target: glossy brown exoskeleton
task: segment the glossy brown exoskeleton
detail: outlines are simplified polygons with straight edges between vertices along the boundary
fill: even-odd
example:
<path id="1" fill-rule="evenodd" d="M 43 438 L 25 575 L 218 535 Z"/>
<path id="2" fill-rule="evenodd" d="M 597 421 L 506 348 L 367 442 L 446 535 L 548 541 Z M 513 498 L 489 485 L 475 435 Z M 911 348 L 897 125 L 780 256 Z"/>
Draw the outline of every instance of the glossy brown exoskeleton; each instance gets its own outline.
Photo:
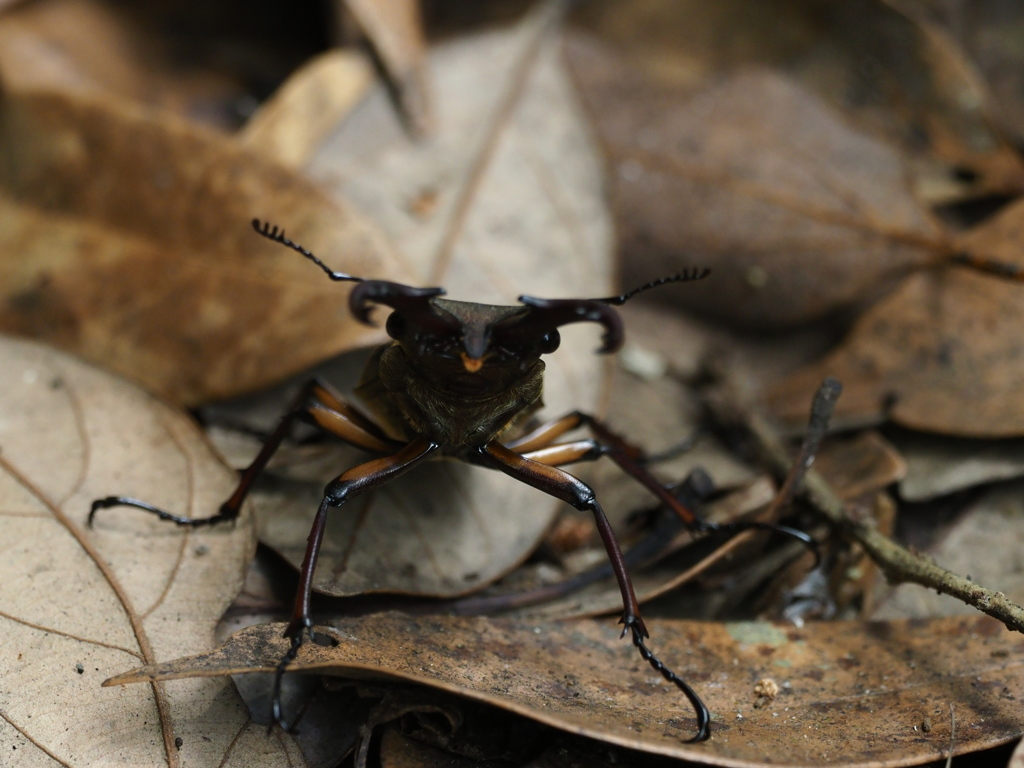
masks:
<path id="1" fill-rule="evenodd" d="M 280 678 L 311 630 L 310 600 L 313 577 L 329 511 L 344 505 L 350 498 L 392 480 L 433 455 L 449 455 L 505 473 L 593 515 L 616 576 L 623 601 L 622 623 L 644 659 L 687 696 L 696 711 L 696 740 L 708 738 L 710 714 L 695 692 L 651 653 L 644 641 L 648 636 L 617 539 L 591 487 L 558 467 L 607 455 L 696 530 L 711 529 L 646 470 L 642 453 L 588 414 L 574 412 L 512 438 L 510 429 L 539 407 L 544 371 L 542 356 L 559 348 L 559 327 L 574 322 L 596 322 L 604 327 L 602 353 L 618 350 L 623 340 L 622 321 L 612 305 L 622 304 L 638 292 L 665 283 L 703 279 L 708 271 L 686 273 L 654 282 L 622 296 L 594 299 L 544 299 L 522 296 L 518 306 L 493 306 L 445 299 L 441 288 L 420 288 L 333 272 L 311 253 L 285 237 L 284 233 L 254 220 L 253 226 L 260 235 L 293 249 L 316 263 L 332 280 L 356 282 L 348 302 L 355 318 L 367 324 L 374 304 L 392 308 L 385 327 L 392 340 L 371 356 L 356 393 L 369 412 L 367 417 L 318 380 L 308 383 L 251 465 L 242 473 L 237 489 L 214 516 L 203 518 L 180 517 L 133 498 L 114 496 L 93 502 L 89 523 L 100 508 L 124 505 L 140 508 L 183 526 L 209 525 L 236 518 L 251 487 L 296 420 L 301 418 L 355 446 L 381 456 L 344 472 L 327 485 L 309 536 L 291 621 L 285 633 L 293 644 L 278 666 L 273 717 L 285 728 L 280 703 Z M 588 427 L 594 438 L 558 443 L 560 436 L 577 427 Z M 781 527 L 770 526 L 808 542 L 805 534 Z"/>

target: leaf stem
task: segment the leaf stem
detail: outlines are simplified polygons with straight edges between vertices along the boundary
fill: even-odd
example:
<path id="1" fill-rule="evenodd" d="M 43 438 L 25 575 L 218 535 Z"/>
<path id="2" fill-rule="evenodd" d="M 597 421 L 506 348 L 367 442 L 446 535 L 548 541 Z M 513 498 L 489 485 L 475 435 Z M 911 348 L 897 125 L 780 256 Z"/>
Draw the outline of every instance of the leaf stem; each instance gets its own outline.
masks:
<path id="1" fill-rule="evenodd" d="M 938 565 L 926 557 L 908 550 L 879 531 L 872 520 L 856 519 L 850 515 L 842 501 L 826 480 L 815 470 L 808 468 L 797 492 L 819 513 L 846 535 L 859 543 L 883 572 L 891 584 L 915 583 L 954 597 L 1003 623 L 1008 629 L 1024 633 L 1024 608 L 1007 598 L 1005 594 L 981 586 Z M 711 394 L 708 401 L 714 415 L 725 423 L 740 424 L 751 435 L 773 471 L 781 475 L 788 474 L 793 461 L 791 453 L 777 432 L 765 418 L 752 409 L 744 407 L 726 385 Z M 820 418 L 820 413 L 811 418 Z"/>

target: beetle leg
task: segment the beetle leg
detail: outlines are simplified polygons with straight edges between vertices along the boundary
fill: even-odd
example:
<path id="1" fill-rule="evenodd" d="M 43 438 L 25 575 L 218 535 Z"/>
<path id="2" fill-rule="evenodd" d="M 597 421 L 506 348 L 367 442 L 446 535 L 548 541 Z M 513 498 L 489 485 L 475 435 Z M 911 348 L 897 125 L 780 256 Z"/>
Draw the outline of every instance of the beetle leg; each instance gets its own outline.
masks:
<path id="1" fill-rule="evenodd" d="M 508 442 L 506 446 L 538 461 L 553 465 L 590 460 L 606 455 L 624 471 L 645 487 L 680 518 L 686 527 L 695 532 L 721 532 L 732 534 L 751 529 L 761 529 L 781 533 L 797 540 L 814 553 L 816 562 L 821 559 L 817 542 L 803 531 L 787 526 L 757 521 L 743 521 L 721 525 L 708 523 L 651 473 L 647 466 L 648 460 L 643 450 L 612 431 L 599 419 L 585 412 L 574 411 L 558 419 L 543 424 L 517 440 Z M 559 436 L 578 427 L 587 427 L 596 438 L 593 449 L 574 452 L 569 446 L 581 445 L 585 442 L 550 445 Z"/>
<path id="2" fill-rule="evenodd" d="M 323 500 L 318 509 L 308 538 L 291 620 L 283 634 L 292 641 L 290 648 L 277 665 L 273 697 L 273 718 L 283 728 L 288 731 L 288 725 L 283 719 L 280 700 L 281 682 L 287 667 L 296 657 L 305 635 L 311 635 L 310 603 L 314 573 L 326 526 L 328 509 L 340 507 L 353 497 L 386 483 L 408 471 L 432 454 L 440 446 L 426 438 L 420 437 L 406 445 L 393 455 L 372 460 L 348 470 L 326 486 Z"/>
<path id="3" fill-rule="evenodd" d="M 548 446 L 564 434 L 583 425 L 584 413 L 575 411 L 557 419 L 545 422 L 528 432 L 513 440 L 504 442 L 505 446 L 521 454 L 529 453 Z"/>
<path id="4" fill-rule="evenodd" d="M 700 741 L 708 738 L 710 715 L 706 707 L 690 686 L 657 658 L 644 643 L 649 634 L 644 623 L 622 552 L 609 521 L 590 487 L 572 475 L 560 469 L 525 457 L 494 440 L 478 450 L 487 465 L 561 500 L 580 510 L 591 511 L 618 583 L 623 603 L 623 615 L 620 623 L 624 624 L 623 634 L 630 630 L 633 642 L 645 661 L 686 695 L 694 709 L 697 719 L 697 733 L 692 741 Z"/>
<path id="5" fill-rule="evenodd" d="M 236 519 L 251 488 L 298 418 L 307 419 L 321 429 L 337 436 L 356 447 L 379 453 L 393 452 L 402 444 L 388 439 L 374 423 L 346 403 L 325 384 L 318 380 L 311 380 L 303 387 L 282 418 L 274 432 L 267 439 L 255 459 L 241 474 L 238 484 L 229 499 L 222 504 L 215 515 L 203 518 L 191 518 L 170 513 L 148 503 L 131 497 L 114 496 L 98 499 L 92 503 L 87 523 L 90 528 L 98 510 L 118 506 L 134 507 L 157 515 L 160 519 L 172 521 L 180 526 L 197 527 L 215 524 Z"/>
<path id="6" fill-rule="evenodd" d="M 550 466 L 559 466 L 578 462 L 595 460 L 606 454 L 606 450 L 604 446 L 592 438 L 564 443 L 558 443 L 526 452 L 519 453 L 523 458 Z"/>
<path id="7" fill-rule="evenodd" d="M 565 463 L 581 460 L 591 460 L 601 455 L 607 455 L 628 474 L 647 488 L 663 503 L 676 513 L 688 528 L 701 530 L 706 526 L 696 512 L 678 500 L 645 466 L 645 457 L 642 450 L 611 431 L 599 419 L 580 411 L 573 411 L 560 418 L 543 424 L 519 438 L 505 443 L 506 447 L 522 454 L 532 454 L 548 447 L 563 434 L 579 427 L 588 427 L 602 447 L 601 453 L 585 453 L 578 459 L 568 459 Z"/>

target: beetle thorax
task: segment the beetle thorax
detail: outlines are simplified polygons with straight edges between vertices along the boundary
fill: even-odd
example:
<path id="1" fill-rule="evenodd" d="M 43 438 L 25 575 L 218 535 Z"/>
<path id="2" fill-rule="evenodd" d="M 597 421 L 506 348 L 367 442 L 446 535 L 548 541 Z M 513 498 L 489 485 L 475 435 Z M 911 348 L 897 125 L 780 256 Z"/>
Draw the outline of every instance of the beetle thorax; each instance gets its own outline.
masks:
<path id="1" fill-rule="evenodd" d="M 375 398 L 379 402 L 367 402 L 375 412 L 389 411 L 392 430 L 401 429 L 405 438 L 422 435 L 448 448 L 481 446 L 493 439 L 514 422 L 517 417 L 541 402 L 544 363 L 537 358 L 524 367 L 523 360 L 503 371 L 490 366 L 487 375 L 467 374 L 459 361 L 417 358 L 407 353 L 400 343 L 395 342 L 383 348 L 368 364 L 376 367 L 376 378 L 368 369 L 363 380 L 367 384 L 375 378 L 380 384 L 375 394 L 364 384 L 361 396 Z M 405 424 L 394 424 L 398 415 Z"/>

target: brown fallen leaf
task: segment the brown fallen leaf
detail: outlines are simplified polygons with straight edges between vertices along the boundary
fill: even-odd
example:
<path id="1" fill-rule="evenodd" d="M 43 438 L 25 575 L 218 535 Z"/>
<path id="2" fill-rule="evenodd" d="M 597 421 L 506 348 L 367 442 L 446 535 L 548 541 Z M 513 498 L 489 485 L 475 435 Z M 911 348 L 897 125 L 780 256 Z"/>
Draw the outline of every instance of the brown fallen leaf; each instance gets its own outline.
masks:
<path id="1" fill-rule="evenodd" d="M 120 5 L 99 0 L 37 0 L 0 15 L 0 67 L 6 87 L 62 90 L 124 99 L 175 113 L 181 117 L 229 130 L 237 126 L 239 106 L 251 99 L 252 81 L 283 78 L 292 62 L 284 62 L 286 45 L 277 35 L 272 42 L 241 32 L 232 42 L 234 50 L 230 57 L 202 54 L 215 46 L 209 38 L 202 43 L 195 38 L 211 31 L 216 22 L 191 18 L 188 57 L 175 48 L 171 23 L 161 22 L 153 4 Z"/>
<path id="2" fill-rule="evenodd" d="M 585 4 L 575 16 L 576 23 L 608 43 L 639 69 L 650 84 L 689 89 L 745 68 L 766 67 L 800 82 L 868 132 L 922 161 L 910 170 L 916 194 L 933 201 L 991 192 L 1012 192 L 1020 189 L 1024 166 L 1012 139 L 1014 129 L 1002 115 L 1002 102 L 1014 100 L 1008 79 L 993 98 L 994 79 L 975 63 L 991 55 L 1004 60 L 1016 57 L 1010 12 L 998 4 L 927 4 L 888 0 L 827 4 L 797 0 L 766 0 L 753 6 L 744 0 L 722 0 L 711 5 L 694 0 L 605 0 Z M 970 184 L 953 177 L 951 168 L 968 169 L 975 178 Z M 989 25 L 1001 28 L 995 33 L 974 23 L 974 16 L 989 16 Z M 945 16 L 949 23 L 943 27 L 934 20 Z M 994 45 L 991 36 L 1006 35 Z"/>
<path id="3" fill-rule="evenodd" d="M 304 243 L 349 272 L 374 277 L 400 277 L 408 273 L 372 227 L 339 203 L 326 199 L 313 183 L 211 132 L 110 99 L 92 99 L 56 91 L 8 91 L 0 104 L 0 330 L 42 338 L 120 372 L 173 401 L 192 404 L 266 386 L 335 353 L 379 337 L 347 316 L 344 289 L 328 280 L 303 258 L 255 235 L 248 224 L 253 217 L 270 218 L 301 237 Z"/>
<path id="4" fill-rule="evenodd" d="M 640 661 L 611 624 L 586 621 L 533 625 L 482 619 L 426 618 L 376 614 L 322 629 L 338 642 L 333 648 L 306 643 L 292 669 L 334 675 L 378 675 L 426 684 L 512 710 L 561 729 L 648 752 L 728 766 L 758 766 L 769 753 L 774 765 L 900 766 L 943 757 L 948 744 L 948 705 L 952 700 L 959 714 L 955 750 L 959 754 L 1015 739 L 1024 727 L 1017 700 L 1021 688 L 1023 639 L 987 617 L 884 623 L 818 623 L 799 630 L 767 623 L 708 624 L 677 621 L 651 621 L 652 647 L 699 691 L 714 714 L 711 741 L 696 745 L 682 743 L 692 735 L 693 718 L 687 701 Z M 277 624 L 243 629 L 215 652 L 119 674 L 108 685 L 272 670 L 288 645 Z M 755 684 L 764 677 L 774 678 L 782 691 L 771 705 L 755 709 Z M 926 717 L 934 722 L 928 734 L 919 729 Z"/>
<path id="5" fill-rule="evenodd" d="M 7 11 L 0 19 L 0 68 L 8 88 L 17 83 L 22 87 L 57 86 L 75 90 L 116 93 L 133 98 L 142 98 L 145 79 L 132 37 L 139 31 L 130 29 L 109 6 L 90 0 L 52 0 L 44 3 L 26 3 L 15 11 Z"/>
<path id="6" fill-rule="evenodd" d="M 403 283 L 444 285 L 452 299 L 511 305 L 522 294 L 556 297 L 605 296 L 612 292 L 611 229 L 602 194 L 602 169 L 551 36 L 551 10 L 544 8 L 514 30 L 461 40 L 432 51 L 429 66 L 438 106 L 435 131 L 425 139 L 413 142 L 399 124 L 384 86 L 379 86 L 313 151 L 306 171 L 340 200 L 349 200 L 382 225 L 415 270 L 402 276 Z M 497 472 L 447 461 L 428 463 L 398 481 L 357 500 L 329 521 L 315 589 L 337 596 L 380 590 L 451 597 L 478 589 L 520 564 L 540 541 L 561 505 L 552 499 Z M 308 531 L 326 480 L 359 462 L 357 453 L 340 453 L 313 482 L 282 483 L 255 497 L 262 540 L 298 568 L 303 558 Z M 577 409 L 595 411 L 605 381 L 601 360 L 594 355 L 598 333 L 591 328 L 568 326 L 558 352 L 546 357 L 543 419 Z"/>
<path id="7" fill-rule="evenodd" d="M 627 281 L 638 282 L 696 266 L 712 268 L 713 291 L 665 290 L 651 296 L 708 315 L 728 324 L 761 330 L 804 324 L 872 297 L 910 269 L 926 264 L 945 249 L 942 229 L 915 199 L 908 186 L 908 165 L 898 152 L 851 127 L 817 97 L 794 82 L 768 70 L 741 72 L 714 83 L 694 94 L 652 87 L 610 52 L 592 41 L 575 39 L 568 47 L 569 57 L 613 165 L 613 195 Z"/>
<path id="8" fill-rule="evenodd" d="M 825 375 L 842 381 L 844 390 L 836 409 L 836 422 L 871 423 L 887 418 L 898 424 L 915 429 L 965 437 L 1010 437 L 1024 435 L 1024 408 L 1017 383 L 1024 376 L 1022 340 L 1018 331 L 1024 312 L 1020 285 L 959 268 L 913 274 L 893 293 L 864 313 L 856 323 L 844 343 L 825 359 L 800 370 L 768 391 L 771 410 L 782 419 L 796 423 L 803 420 L 806 404 Z"/>
<path id="9" fill-rule="evenodd" d="M 950 5 L 932 4 L 925 6 L 889 0 L 892 4 L 905 9 L 910 14 L 940 28 L 945 36 L 954 41 L 963 58 L 982 80 L 985 92 L 980 100 L 977 87 L 971 88 L 964 93 L 960 108 L 981 111 L 990 123 L 990 127 L 1020 145 L 1024 123 L 1024 102 L 1021 98 L 1021 50 L 1017 44 L 1020 27 L 1024 20 L 1021 8 L 1015 4 L 985 1 Z M 990 142 L 982 140 L 975 145 L 981 152 L 992 147 Z"/>
<path id="10" fill-rule="evenodd" d="M 825 442 L 815 460 L 815 467 L 832 486 L 841 498 L 848 500 L 879 491 L 901 480 L 907 472 L 906 462 L 895 448 L 877 432 L 868 430 L 850 438 Z"/>
<path id="11" fill-rule="evenodd" d="M 103 679 L 126 664 L 152 662 L 213 647 L 215 624 L 239 589 L 254 548 L 252 517 L 247 511 L 235 525 L 212 530 L 179 530 L 142 513 L 101 511 L 92 530 L 85 526 L 91 500 L 116 492 L 131 493 L 186 510 L 205 509 L 232 488 L 233 478 L 187 418 L 129 385 L 65 355 L 33 343 L 3 338 L 0 344 L 0 488 L 0 619 L 4 640 L 0 669 L 0 750 L 5 765 L 134 765 L 141 766 L 276 765 L 302 759 L 287 734 L 266 739 L 227 680 L 143 687 L 118 693 L 100 686 Z"/>

